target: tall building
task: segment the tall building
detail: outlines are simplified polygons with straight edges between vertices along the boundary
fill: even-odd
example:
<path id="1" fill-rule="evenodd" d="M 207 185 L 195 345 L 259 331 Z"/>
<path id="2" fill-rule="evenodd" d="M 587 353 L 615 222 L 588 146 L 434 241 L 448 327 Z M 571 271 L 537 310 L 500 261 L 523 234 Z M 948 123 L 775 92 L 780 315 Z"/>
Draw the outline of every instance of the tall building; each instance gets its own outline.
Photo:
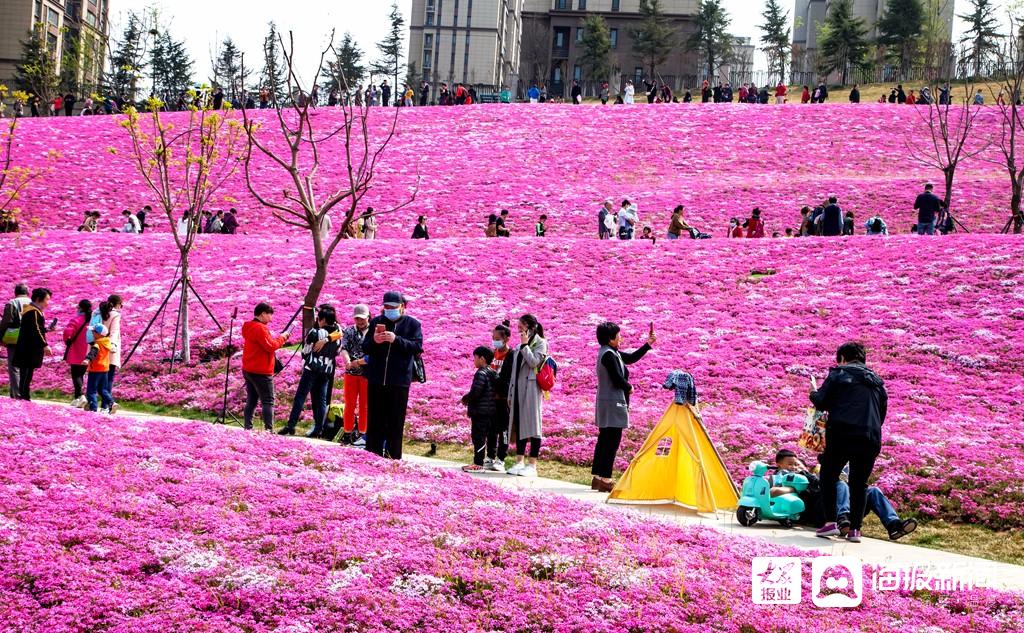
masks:
<path id="1" fill-rule="evenodd" d="M 16 67 L 22 55 L 22 42 L 28 38 L 36 25 L 42 25 L 47 46 L 57 63 L 58 74 L 65 73 L 69 82 L 76 84 L 79 96 L 96 91 L 106 56 L 109 28 L 109 0 L 0 0 L 0 82 L 11 87 L 15 86 Z M 64 61 L 71 57 L 77 46 L 78 61 L 73 76 L 65 72 Z"/>
<path id="2" fill-rule="evenodd" d="M 821 26 L 826 20 L 828 13 L 839 0 L 795 0 L 793 15 L 792 81 L 799 83 L 811 83 L 817 80 L 818 33 Z M 954 0 L 921 0 L 926 14 L 926 24 L 932 25 L 942 40 L 947 43 L 952 41 L 954 14 Z M 854 16 L 862 19 L 868 30 L 867 37 L 870 41 L 878 38 L 877 23 L 886 10 L 887 0 L 852 0 Z M 886 69 L 882 67 L 884 76 Z"/>
<path id="3" fill-rule="evenodd" d="M 410 25 L 409 62 L 416 69 L 416 74 L 430 82 L 435 96 L 440 82 L 461 83 L 495 89 L 512 86 L 517 82 L 521 21 L 524 0 L 413 0 Z"/>

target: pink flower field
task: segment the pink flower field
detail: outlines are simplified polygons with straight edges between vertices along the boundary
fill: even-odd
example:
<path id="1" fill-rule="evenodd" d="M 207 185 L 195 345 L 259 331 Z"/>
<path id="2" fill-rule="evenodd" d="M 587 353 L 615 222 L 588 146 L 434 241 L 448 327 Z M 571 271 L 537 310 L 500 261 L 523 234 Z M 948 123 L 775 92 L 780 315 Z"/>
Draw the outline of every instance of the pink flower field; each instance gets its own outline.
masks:
<path id="1" fill-rule="evenodd" d="M 636 515 L 545 496 L 507 492 L 461 475 L 380 460 L 361 452 L 309 445 L 270 436 L 255 436 L 205 424 L 115 419 L 25 403 L 5 403 L 0 412 L 0 594 L 3 604 L 0 629 L 6 633 L 139 632 L 159 631 L 284 633 L 351 631 L 594 632 L 616 631 L 689 632 L 949 631 L 1010 632 L 1024 629 L 1024 605 L 1019 596 L 988 591 L 944 593 L 866 592 L 858 608 L 820 610 L 810 605 L 810 563 L 805 553 L 697 528 L 683 529 Z M 754 606 L 749 599 L 752 555 L 803 555 L 803 604 L 781 608 Z"/>
<path id="2" fill-rule="evenodd" d="M 366 203 L 382 209 L 406 200 L 420 178 L 416 204 L 381 220 L 381 237 L 409 237 L 417 214 L 428 214 L 433 236 L 482 236 L 488 213 L 509 208 L 514 232 L 529 235 L 538 215 L 548 214 L 551 236 L 588 236 L 596 233 L 596 210 L 604 198 L 637 200 L 643 221 L 663 234 L 672 206 L 686 204 L 690 222 L 720 237 L 732 216 L 745 217 L 755 205 L 762 208 L 769 232 L 799 225 L 799 207 L 819 203 L 830 193 L 838 194 L 842 207 L 857 214 L 859 233 L 873 213 L 881 213 L 892 232 L 907 232 L 916 219 L 912 202 L 926 180 L 942 181 L 941 173 L 914 160 L 931 144 L 920 108 L 876 105 L 808 107 L 666 105 L 658 106 L 573 107 L 523 105 L 400 109 L 396 136 L 384 159 Z M 22 119 L 15 163 L 22 166 L 52 165 L 51 172 L 24 195 L 23 220 L 45 228 L 76 229 L 85 210 L 100 210 L 108 226 L 118 226 L 122 208 L 138 209 L 152 200 L 128 157 L 128 136 L 113 117 Z M 958 172 L 952 210 L 973 231 L 999 231 L 1009 217 L 1009 187 L 1005 169 L 981 159 L 999 156 L 992 146 L 977 158 L 964 163 Z M 259 233 L 289 231 L 257 207 L 239 173 L 216 197 L 216 207 L 238 206 L 243 231 Z M 341 141 L 324 143 L 320 190 L 324 192 L 340 173 Z M 997 136 L 999 111 L 989 107 L 979 118 L 972 147 Z M 287 180 L 268 163 L 260 163 L 254 180 L 266 192 L 279 192 Z M 341 119 L 337 108 L 321 108 L 314 119 L 325 134 Z M 392 121 L 382 108 L 373 110 L 374 137 L 379 139 Z M 49 151 L 58 150 L 62 157 L 51 164 Z M 180 123 L 182 114 L 170 114 L 166 120 Z"/>
<path id="3" fill-rule="evenodd" d="M 778 446 L 795 444 L 805 411 L 808 376 L 824 377 L 839 342 L 858 338 L 868 345 L 869 362 L 887 382 L 891 402 L 876 479 L 903 512 L 999 527 L 1024 527 L 1024 491 L 1020 484 L 1024 438 L 1020 412 L 1024 394 L 1024 293 L 1019 263 L 1024 250 L 1018 238 L 991 236 L 915 237 L 741 241 L 608 242 L 586 239 L 460 240 L 345 242 L 335 257 L 322 301 L 334 302 L 343 315 L 358 301 L 378 305 L 383 292 L 396 287 L 411 297 L 410 312 L 423 322 L 429 383 L 413 386 L 409 434 L 416 438 L 469 443 L 469 423 L 458 401 L 472 379 L 471 349 L 488 341 L 491 326 L 529 311 L 541 319 L 562 370 L 544 416 L 544 457 L 588 464 L 593 448 L 595 325 L 607 318 L 622 323 L 629 345 L 639 345 L 653 320 L 660 336 L 655 351 L 633 368 L 633 427 L 626 435 L 618 464 L 623 468 L 672 397 L 659 386 L 668 372 L 678 368 L 693 372 L 704 403 L 706 424 L 738 481 L 750 459 L 770 457 Z M 122 325 L 126 347 L 132 345 L 174 278 L 175 249 L 168 235 L 44 233 L 2 236 L 0 268 L 0 287 L 9 288 L 17 279 L 55 291 L 51 314 L 66 323 L 79 299 L 122 293 L 126 302 Z M 278 309 L 275 324 L 279 328 L 298 306 L 311 274 L 305 241 L 265 236 L 202 236 L 193 255 L 194 283 L 226 327 L 233 307 L 245 318 L 257 301 L 270 300 Z M 214 359 L 167 375 L 159 360 L 168 356 L 176 311 L 157 324 L 115 389 L 116 397 L 211 411 L 219 408 L 226 340 L 194 304 L 193 328 L 198 359 Z M 39 376 L 37 387 L 71 389 L 59 346 Z M 300 369 L 294 362 L 278 380 L 279 417 L 283 417 Z M 232 409 L 241 408 L 241 382 L 236 372 L 231 394 Z"/>

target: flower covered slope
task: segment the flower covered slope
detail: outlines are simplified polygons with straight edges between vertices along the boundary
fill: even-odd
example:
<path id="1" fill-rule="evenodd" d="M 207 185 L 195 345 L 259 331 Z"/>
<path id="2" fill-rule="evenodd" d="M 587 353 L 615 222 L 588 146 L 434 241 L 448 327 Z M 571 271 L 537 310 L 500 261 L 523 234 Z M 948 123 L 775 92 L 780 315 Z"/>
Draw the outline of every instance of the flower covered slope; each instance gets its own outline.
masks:
<path id="1" fill-rule="evenodd" d="M 5 633 L 137 632 L 166 631 L 280 633 L 351 631 L 653 631 L 719 631 L 928 630 L 1017 631 L 1024 627 L 1024 607 L 1018 595 L 983 591 L 950 594 L 865 592 L 864 603 L 856 609 L 819 610 L 810 604 L 809 560 L 804 561 L 803 604 L 783 608 L 754 606 L 750 599 L 750 557 L 804 553 L 702 529 L 684 529 L 626 513 L 538 495 L 514 494 L 461 475 L 378 460 L 362 452 L 304 445 L 270 436 L 255 436 L 208 425 L 107 418 L 44 406 L 6 402 L 0 408 L 0 599 L 4 604 L 0 627 Z"/>
<path id="2" fill-rule="evenodd" d="M 472 348 L 489 342 L 493 325 L 531 311 L 543 322 L 561 371 L 554 393 L 545 406 L 545 455 L 587 464 L 594 448 L 595 326 L 606 318 L 622 324 L 628 347 L 640 345 L 652 320 L 659 336 L 656 350 L 633 368 L 633 427 L 625 436 L 618 466 L 624 467 L 672 398 L 660 386 L 671 369 L 685 369 L 694 375 L 706 409 L 704 419 L 737 481 L 749 460 L 769 458 L 781 444 L 794 445 L 808 402 L 809 375 L 823 380 L 838 344 L 853 338 L 867 343 L 870 364 L 885 378 L 891 399 L 882 452 L 876 468 L 879 483 L 906 511 L 999 527 L 1022 526 L 1024 495 L 1019 484 L 1024 436 L 1020 413 L 1024 392 L 1024 293 L 1018 264 L 1024 248 L 1014 237 L 964 236 L 949 239 L 908 236 L 883 239 L 671 242 L 601 242 L 597 240 L 410 240 L 343 243 L 334 260 L 322 300 L 334 303 L 346 320 L 351 305 L 362 301 L 376 307 L 386 289 L 400 289 L 410 297 L 410 313 L 423 322 L 429 383 L 412 387 L 410 433 L 417 438 L 468 443 L 468 421 L 458 400 L 472 381 Z M 0 260 L 0 289 L 20 280 L 51 287 L 55 294 L 51 314 L 65 324 L 78 300 L 120 292 L 126 301 L 122 328 L 126 347 L 133 345 L 174 278 L 174 247 L 167 235 L 45 235 L 5 238 L 0 247 L 20 255 Z M 192 258 L 193 282 L 226 328 L 233 307 L 246 319 L 255 303 L 269 299 L 277 308 L 273 327 L 281 328 L 298 306 L 312 272 L 304 242 L 251 236 L 203 236 Z M 158 321 L 114 390 L 119 397 L 216 411 L 220 405 L 227 334 L 220 334 L 196 304 L 192 319 L 197 359 L 217 359 L 168 374 L 160 362 L 169 355 L 176 313 L 173 309 Z M 58 341 L 54 357 L 37 376 L 38 387 L 70 388 Z M 298 360 L 278 379 L 279 417 L 284 416 L 299 372 Z M 236 409 L 244 398 L 236 364 L 230 400 Z"/>
<path id="3" fill-rule="evenodd" d="M 587 236 L 596 233 L 596 211 L 603 199 L 638 201 L 642 220 L 662 234 L 675 204 L 687 205 L 687 219 L 706 232 L 722 236 L 731 216 L 745 217 L 755 205 L 762 208 L 769 232 L 799 225 L 799 207 L 820 203 L 830 192 L 838 195 L 843 209 L 856 213 L 859 233 L 868 217 L 880 212 L 893 232 L 906 232 L 916 220 L 912 202 L 926 180 L 942 182 L 942 173 L 914 159 L 932 146 L 920 108 L 887 106 L 763 107 L 736 104 L 731 106 L 690 105 L 590 107 L 524 105 L 402 109 L 398 115 L 397 132 L 364 203 L 380 210 L 406 201 L 420 179 L 415 204 L 381 220 L 380 237 L 410 236 L 416 215 L 428 214 L 433 236 L 482 236 L 488 213 L 510 208 L 513 232 L 530 235 L 538 215 L 548 214 L 550 236 Z M 76 229 L 85 210 L 101 210 L 105 226 L 118 226 L 122 208 L 138 209 L 153 200 L 128 157 L 128 135 L 111 116 L 21 120 L 16 161 L 27 167 L 50 163 L 47 153 L 56 148 L 62 155 L 46 176 L 25 193 L 22 205 L 26 221 L 48 228 Z M 1008 219 L 1009 187 L 1005 170 L 980 158 L 999 158 L 992 146 L 976 159 L 964 162 L 958 171 L 952 210 L 973 231 L 998 232 Z M 214 208 L 237 206 L 244 232 L 290 232 L 259 209 L 246 188 L 241 170 L 217 195 Z M 321 199 L 342 174 L 340 142 L 327 142 L 322 149 L 326 164 L 320 171 Z M 253 179 L 264 193 L 277 194 L 291 181 L 261 158 Z M 988 107 L 976 123 L 976 142 L 997 137 L 999 111 Z M 341 114 L 337 108 L 320 108 L 314 118 L 324 136 L 337 125 Z M 375 140 L 384 137 L 393 116 L 382 108 L 373 110 L 371 126 Z M 166 121 L 182 124 L 184 114 L 169 114 Z M 155 230 L 167 230 L 165 221 Z"/>

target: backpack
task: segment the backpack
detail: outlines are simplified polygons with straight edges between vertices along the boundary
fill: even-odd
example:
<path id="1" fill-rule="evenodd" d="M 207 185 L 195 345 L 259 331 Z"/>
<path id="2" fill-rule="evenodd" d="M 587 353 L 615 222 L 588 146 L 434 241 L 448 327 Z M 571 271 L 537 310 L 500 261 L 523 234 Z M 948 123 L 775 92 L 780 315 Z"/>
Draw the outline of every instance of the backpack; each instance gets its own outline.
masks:
<path id="1" fill-rule="evenodd" d="M 2 324 L 0 324 L 0 330 L 2 330 L 2 343 L 5 345 L 16 345 L 20 334 L 20 329 L 22 317 L 18 304 L 15 299 L 6 304 L 2 318 Z"/>
<path id="2" fill-rule="evenodd" d="M 551 356 L 547 356 L 538 369 L 537 374 L 537 382 L 540 389 L 544 392 L 549 392 L 554 388 L 558 370 L 557 364 Z"/>

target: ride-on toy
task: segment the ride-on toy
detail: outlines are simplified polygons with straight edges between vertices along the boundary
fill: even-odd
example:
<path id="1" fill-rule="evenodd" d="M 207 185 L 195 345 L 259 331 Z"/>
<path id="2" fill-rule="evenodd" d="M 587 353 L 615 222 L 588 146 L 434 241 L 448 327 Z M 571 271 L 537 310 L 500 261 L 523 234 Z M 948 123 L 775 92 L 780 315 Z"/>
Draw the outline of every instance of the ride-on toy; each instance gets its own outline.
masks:
<path id="1" fill-rule="evenodd" d="M 785 527 L 791 527 L 805 509 L 805 505 L 796 493 L 802 492 L 810 485 L 808 479 L 803 475 L 784 471 L 780 471 L 773 475 L 767 475 L 769 468 L 765 462 L 755 461 L 750 464 L 751 475 L 744 480 L 737 510 L 737 519 L 742 526 L 752 526 L 760 520 L 773 520 Z M 796 492 L 772 497 L 769 490 L 774 486 L 783 486 L 793 488 Z"/>

